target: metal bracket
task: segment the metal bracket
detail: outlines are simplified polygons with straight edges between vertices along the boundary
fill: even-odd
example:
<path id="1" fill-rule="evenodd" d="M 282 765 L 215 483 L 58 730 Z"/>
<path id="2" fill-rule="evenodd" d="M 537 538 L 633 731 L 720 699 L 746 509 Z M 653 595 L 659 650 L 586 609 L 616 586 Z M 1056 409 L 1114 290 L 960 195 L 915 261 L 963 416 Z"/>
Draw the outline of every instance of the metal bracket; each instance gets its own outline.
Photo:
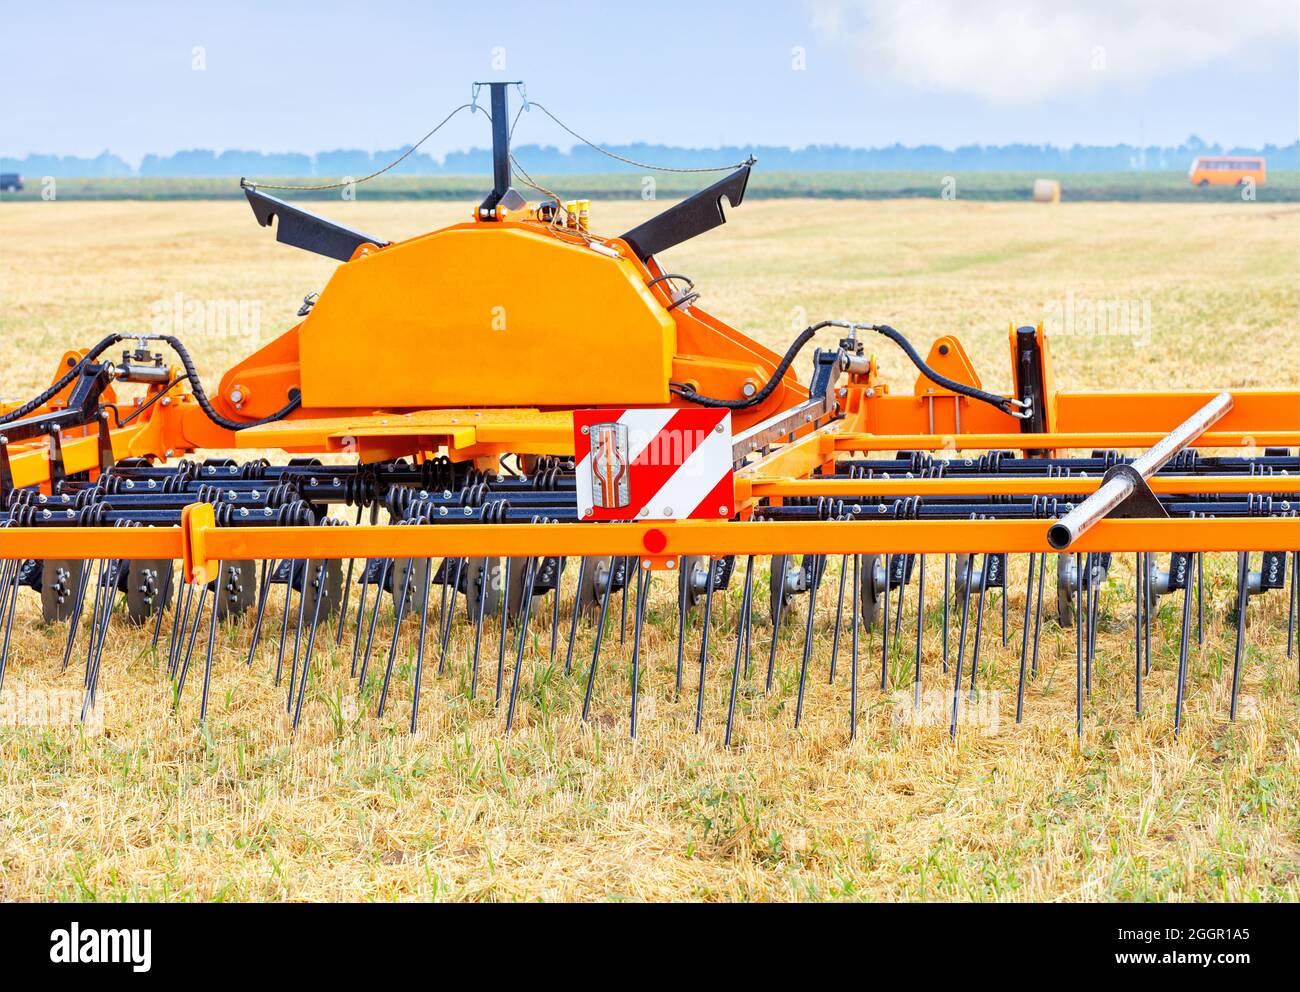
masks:
<path id="1" fill-rule="evenodd" d="M 1169 515 L 1140 473 L 1127 463 L 1119 463 L 1107 470 L 1102 479 L 1102 486 L 1114 477 L 1119 476 L 1130 480 L 1134 487 L 1131 494 L 1114 507 L 1107 516 L 1108 519 L 1167 518 Z"/>
<path id="2" fill-rule="evenodd" d="M 678 203 L 621 236 L 643 262 L 651 256 L 724 224 L 726 220 L 721 203 L 724 196 L 734 209 L 742 203 L 750 172 L 750 165 L 745 165 L 720 181 Z"/>
<path id="3" fill-rule="evenodd" d="M 280 199 L 258 191 L 253 184 L 246 184 L 244 190 L 256 219 L 261 226 L 270 227 L 273 219 L 278 218 L 276 237 L 278 242 L 346 262 L 350 260 L 357 247 L 363 244 L 373 244 L 379 247 L 387 246 L 389 242 L 331 221 L 292 205 Z"/>

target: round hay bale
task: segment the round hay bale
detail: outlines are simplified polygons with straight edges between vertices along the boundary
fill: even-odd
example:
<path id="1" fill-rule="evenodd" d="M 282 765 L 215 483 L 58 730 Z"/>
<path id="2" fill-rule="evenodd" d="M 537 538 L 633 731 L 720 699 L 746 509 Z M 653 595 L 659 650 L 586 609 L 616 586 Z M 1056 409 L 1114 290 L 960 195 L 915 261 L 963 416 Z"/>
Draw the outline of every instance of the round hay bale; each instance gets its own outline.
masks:
<path id="1" fill-rule="evenodd" d="M 1060 184 L 1058 180 L 1044 179 L 1036 179 L 1033 185 L 1032 198 L 1035 203 L 1060 203 Z"/>

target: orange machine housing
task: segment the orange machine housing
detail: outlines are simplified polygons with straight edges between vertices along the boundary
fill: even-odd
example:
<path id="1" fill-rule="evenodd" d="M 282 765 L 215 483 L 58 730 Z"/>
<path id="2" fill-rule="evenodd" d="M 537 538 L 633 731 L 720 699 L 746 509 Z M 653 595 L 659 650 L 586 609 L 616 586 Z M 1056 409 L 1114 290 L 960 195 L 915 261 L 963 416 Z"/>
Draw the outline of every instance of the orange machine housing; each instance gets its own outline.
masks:
<path id="1" fill-rule="evenodd" d="M 681 305 L 653 259 L 644 264 L 623 240 L 580 236 L 537 219 L 535 211 L 498 212 L 496 218 L 466 222 L 383 247 L 364 244 L 336 270 L 303 322 L 226 373 L 214 404 L 229 417 L 261 417 L 283 406 L 292 389 L 300 389 L 303 403 L 292 419 L 319 419 L 332 414 L 458 408 L 638 406 L 677 405 L 669 382 L 688 383 L 704 394 L 738 399 L 761 388 L 776 370 L 780 356 L 692 305 Z M 789 372 L 764 403 L 736 414 L 738 428 L 754 423 L 807 397 L 806 391 Z"/>

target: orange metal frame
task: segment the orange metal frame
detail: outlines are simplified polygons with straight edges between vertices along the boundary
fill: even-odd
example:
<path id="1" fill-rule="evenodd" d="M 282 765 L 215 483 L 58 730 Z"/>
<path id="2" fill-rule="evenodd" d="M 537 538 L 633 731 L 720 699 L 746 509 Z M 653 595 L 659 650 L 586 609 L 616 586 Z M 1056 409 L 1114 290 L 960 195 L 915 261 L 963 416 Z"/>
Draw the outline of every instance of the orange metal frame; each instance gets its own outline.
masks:
<path id="1" fill-rule="evenodd" d="M 278 448 L 289 452 L 350 453 L 365 461 L 442 455 L 492 468 L 501 454 L 572 454 L 572 410 L 580 405 L 680 405 L 668 382 L 688 383 L 707 395 L 737 396 L 769 379 L 779 356 L 695 306 L 681 306 L 655 260 L 643 264 L 622 240 L 596 238 L 548 226 L 532 210 L 495 219 L 473 221 L 383 247 L 364 245 L 338 269 L 305 320 L 229 371 L 211 402 L 226 417 L 251 419 L 280 408 L 292 389 L 302 390 L 302 406 L 284 420 L 235 433 L 213 425 L 185 386 L 150 386 L 141 401 L 157 400 L 135 423 L 111 430 L 114 456 L 164 459 L 206 448 Z M 226 558 L 636 554 L 661 567 L 686 554 L 1048 551 L 1045 521 L 756 522 L 749 519 L 759 500 L 804 496 L 905 495 L 1068 495 L 1092 492 L 1099 480 L 976 478 L 837 480 L 816 477 L 842 454 L 900 450 L 944 452 L 1148 448 L 1211 398 L 1213 392 L 1056 392 L 1048 342 L 1040 327 L 1047 432 L 1021 433 L 1019 420 L 918 377 L 910 393 L 896 392 L 878 378 L 874 359 L 834 389 L 837 418 L 821 426 L 805 425 L 756 453 L 735 475 L 740 521 L 614 524 L 305 528 L 215 528 L 210 506 L 187 509 L 182 527 L 169 529 L 0 528 L 0 558 L 173 558 L 197 567 Z M 1272 550 L 1300 548 L 1300 522 L 1293 518 L 1104 521 L 1077 541 L 1079 551 Z M 1300 445 L 1300 391 L 1236 390 L 1233 409 L 1194 443 L 1202 449 Z M 1154 478 L 1155 493 L 1287 493 L 1300 483 L 1289 477 Z M 808 391 L 788 371 L 766 402 L 733 418 L 737 433 L 808 400 Z M 978 387 L 980 379 L 959 340 L 949 335 L 933 343 L 928 362 L 951 379 Z M 44 441 L 9 448 L 15 486 L 48 486 L 49 466 Z M 66 472 L 97 470 L 97 438 L 72 430 L 63 437 Z M 120 424 L 134 409 L 110 391 L 105 397 Z M 82 354 L 71 351 L 60 360 L 56 376 Z"/>

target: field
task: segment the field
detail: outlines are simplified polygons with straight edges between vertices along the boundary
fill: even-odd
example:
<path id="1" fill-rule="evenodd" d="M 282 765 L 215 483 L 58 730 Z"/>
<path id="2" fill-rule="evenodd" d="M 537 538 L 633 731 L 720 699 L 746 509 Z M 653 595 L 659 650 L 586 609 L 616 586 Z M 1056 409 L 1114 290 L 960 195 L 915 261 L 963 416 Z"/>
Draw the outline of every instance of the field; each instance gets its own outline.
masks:
<path id="1" fill-rule="evenodd" d="M 1227 621 L 1234 561 L 1210 555 L 1205 640 L 1194 648 L 1182 734 L 1173 738 L 1172 705 L 1181 603 L 1166 596 L 1155 624 L 1146 716 L 1133 716 L 1132 561 L 1118 561 L 1102 597 L 1096 678 L 1081 742 L 1074 738 L 1075 633 L 1045 621 L 1038 678 L 1029 687 L 1024 724 L 1013 723 L 1026 563 L 1013 561 L 1008 648 L 993 625 L 985 628 L 980 678 L 987 694 L 953 745 L 943 716 L 909 721 L 916 596 L 911 587 L 888 692 L 880 692 L 880 640 L 863 640 L 857 742 L 848 744 L 848 653 L 842 646 L 836 682 L 828 683 L 834 583 L 823 587 L 804 726 L 792 729 L 803 620 L 783 628 L 774 692 L 762 693 L 770 624 L 756 623 L 754 676 L 740 687 L 735 747 L 721 747 L 740 583 L 717 603 L 701 735 L 693 734 L 700 618 L 693 619 L 682 699 L 675 699 L 674 598 L 662 576 L 650 603 L 639 741 L 626 739 L 630 640 L 607 637 L 590 725 L 579 722 L 592 633 L 581 629 L 572 677 L 549 661 L 543 623 L 524 667 L 520 717 L 508 739 L 494 705 L 494 627 L 478 699 L 465 698 L 467 637 L 458 631 L 443 675 L 426 679 L 419 734 L 408 735 L 413 624 L 400 641 L 390 712 L 375 720 L 373 684 L 359 702 L 349 677 L 350 635 L 336 651 L 331 627 L 318 644 L 303 728 L 290 737 L 282 688 L 273 688 L 274 637 L 244 666 L 249 622 L 221 631 L 208 723 L 199 726 L 193 686 L 176 713 L 164 666 L 143 634 L 116 623 L 110 634 L 98 714 L 84 731 L 41 715 L 79 696 L 84 635 L 69 672 L 59 673 L 65 630 L 41 627 L 34 597 L 21 600 L 0 707 L 0 899 L 351 900 L 1295 900 L 1300 898 L 1300 760 L 1296 660 L 1285 656 L 1286 597 L 1275 593 L 1251 601 L 1242 719 L 1226 720 L 1234 629 Z M 1300 206 L 1269 204 L 1061 204 L 784 199 L 746 203 L 724 228 L 673 250 L 668 268 L 694 277 L 706 309 L 779 348 L 810 320 L 834 316 L 892 323 L 922 346 L 944 332 L 961 335 L 988 389 L 1009 386 L 1007 324 L 1035 322 L 1061 301 L 1131 300 L 1149 304 L 1150 324 L 1126 336 L 1063 334 L 1052 343 L 1061 388 L 1298 387 L 1300 379 L 1300 284 L 1296 277 Z M 276 244 L 241 202 L 88 203 L 0 203 L 8 249 L 0 259 L 0 393 L 22 399 L 48 383 L 63 349 L 166 320 L 178 301 L 246 303 L 251 323 L 184 334 L 208 378 L 294 322 L 300 298 L 322 286 L 334 263 Z M 469 203 L 362 201 L 321 205 L 323 214 L 395 239 L 469 216 Z M 926 699 L 943 699 L 937 561 L 930 575 L 922 661 Z M 625 231 L 657 204 L 598 203 L 592 221 L 598 231 Z M 883 376 L 909 390 L 915 374 L 895 348 L 879 343 Z"/>
<path id="2" fill-rule="evenodd" d="M 984 201 L 1027 201 L 1036 178 L 1059 179 L 1064 201 L 1229 203 L 1241 200 L 1235 187 L 1193 187 L 1184 170 L 1140 172 L 959 172 L 951 177 L 942 172 L 902 171 L 806 172 L 768 170 L 760 163 L 752 175 L 746 196 L 752 200 L 803 198 L 851 199 L 942 198 Z M 58 178 L 53 193 L 60 200 L 179 200 L 242 199 L 238 177 Z M 482 176 L 382 176 L 358 187 L 358 197 L 365 200 L 439 200 L 471 203 L 483 195 Z M 542 186 L 566 197 L 584 196 L 597 200 L 642 200 L 645 175 L 631 168 L 618 174 L 536 176 Z M 1256 192 L 1257 203 L 1300 202 L 1300 171 L 1274 168 Z M 655 174 L 656 193 L 663 198 L 693 193 L 711 180 L 708 174 Z M 0 193 L 0 201 L 41 201 L 45 187 L 38 176 L 27 176 L 24 191 Z M 271 178 L 266 183 L 309 186 L 335 182 L 339 177 Z M 338 191 L 291 191 L 277 194 L 289 199 L 336 200 Z"/>

